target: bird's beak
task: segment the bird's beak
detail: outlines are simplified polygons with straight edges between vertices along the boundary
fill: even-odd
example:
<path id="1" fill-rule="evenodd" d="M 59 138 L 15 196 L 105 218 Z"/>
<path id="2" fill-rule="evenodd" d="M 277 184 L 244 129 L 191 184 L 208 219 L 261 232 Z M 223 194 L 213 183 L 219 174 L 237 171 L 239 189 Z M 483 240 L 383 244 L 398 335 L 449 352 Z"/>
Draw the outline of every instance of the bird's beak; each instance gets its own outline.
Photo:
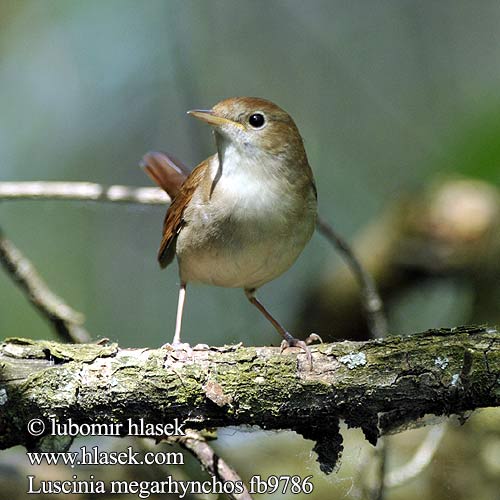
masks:
<path id="1" fill-rule="evenodd" d="M 228 125 L 240 128 L 244 128 L 242 124 L 223 117 L 217 115 L 213 110 L 209 110 L 195 109 L 186 113 L 197 118 L 211 125 L 216 127 L 220 127 L 224 125 Z"/>

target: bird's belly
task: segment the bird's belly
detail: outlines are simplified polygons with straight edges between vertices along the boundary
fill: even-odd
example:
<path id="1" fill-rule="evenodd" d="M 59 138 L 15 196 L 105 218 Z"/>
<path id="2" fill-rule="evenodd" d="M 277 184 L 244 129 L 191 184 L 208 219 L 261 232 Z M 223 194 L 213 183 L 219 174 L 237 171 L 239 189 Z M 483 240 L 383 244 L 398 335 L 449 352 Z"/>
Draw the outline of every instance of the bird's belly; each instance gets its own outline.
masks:
<path id="1" fill-rule="evenodd" d="M 207 233 L 199 245 L 192 245 L 191 231 L 203 232 L 202 228 L 194 226 L 184 228 L 179 235 L 176 249 L 179 265 L 180 275 L 182 282 L 197 282 L 225 287 L 257 288 L 283 274 L 295 261 L 310 238 L 314 228 L 314 220 L 309 224 L 305 224 L 300 231 L 280 231 L 275 227 L 268 227 L 265 223 L 258 226 L 251 225 L 232 231 L 227 227 L 221 232 Z"/>

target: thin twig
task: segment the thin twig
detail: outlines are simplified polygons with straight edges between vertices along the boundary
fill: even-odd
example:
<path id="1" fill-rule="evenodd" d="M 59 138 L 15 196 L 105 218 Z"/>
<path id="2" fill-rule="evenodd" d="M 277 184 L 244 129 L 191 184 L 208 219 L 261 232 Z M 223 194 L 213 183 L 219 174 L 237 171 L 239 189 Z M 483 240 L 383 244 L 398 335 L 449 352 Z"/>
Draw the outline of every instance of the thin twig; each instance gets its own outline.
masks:
<path id="1" fill-rule="evenodd" d="M 11 277 L 17 284 L 31 304 L 51 323 L 57 333 L 63 340 L 75 343 L 86 342 L 90 341 L 90 336 L 83 326 L 84 316 L 70 307 L 58 296 L 51 291 L 31 263 L 11 241 L 6 238 L 0 227 L 0 262 Z"/>
<path id="2" fill-rule="evenodd" d="M 244 483 L 238 475 L 223 459 L 218 456 L 210 445 L 206 441 L 200 432 L 188 429 L 185 436 L 173 437 L 168 440 L 174 440 L 191 453 L 202 465 L 205 470 L 211 475 L 224 482 L 241 483 L 244 490 L 241 494 L 234 493 L 226 495 L 233 500 L 252 500 L 252 497 L 248 491 Z"/>
<path id="3" fill-rule="evenodd" d="M 96 183 L 84 182 L 57 182 L 35 181 L 33 182 L 0 182 L 0 200 L 64 200 L 117 202 L 143 204 L 152 205 L 170 203 L 170 198 L 162 189 L 154 187 L 136 187 L 119 185 L 105 186 Z"/>
<path id="4" fill-rule="evenodd" d="M 351 248 L 343 238 L 322 218 L 318 216 L 317 225 L 318 231 L 322 234 L 335 246 L 345 259 L 354 274 L 360 285 L 363 305 L 366 313 L 370 331 L 372 338 L 384 338 L 387 332 L 387 322 L 383 307 L 383 303 L 378 292 L 375 284 L 370 274 L 364 269 Z"/>
<path id="5" fill-rule="evenodd" d="M 389 472 L 386 476 L 385 481 L 385 485 L 390 488 L 400 486 L 421 474 L 430 463 L 441 442 L 446 430 L 447 422 L 432 427 L 428 432 L 425 438 L 411 459 L 403 465 Z"/>
<path id="6" fill-rule="evenodd" d="M 204 438 L 203 433 L 190 429 L 186 429 L 184 436 L 170 436 L 163 439 L 167 443 L 172 444 L 176 443 L 191 453 L 204 469 L 211 475 L 223 482 L 241 482 L 244 489 L 243 494 L 228 495 L 230 499 L 241 500 L 252 500 L 243 481 L 233 469 L 222 459 L 216 455 L 214 451 Z M 139 440 L 143 449 L 153 452 L 157 452 L 157 443 L 147 438 Z M 205 496 L 196 494 L 192 494 L 193 498 L 205 498 Z M 176 475 L 183 473 L 178 466 L 176 469 Z M 189 479 L 185 476 L 181 480 L 186 481 Z M 216 469 L 213 464 L 217 465 Z"/>
<path id="7" fill-rule="evenodd" d="M 371 496 L 372 500 L 382 500 L 385 498 L 386 478 L 387 463 L 388 451 L 388 442 L 385 436 L 382 436 L 377 444 L 377 447 L 375 451 L 375 457 L 378 463 L 377 464 L 375 486 Z"/>

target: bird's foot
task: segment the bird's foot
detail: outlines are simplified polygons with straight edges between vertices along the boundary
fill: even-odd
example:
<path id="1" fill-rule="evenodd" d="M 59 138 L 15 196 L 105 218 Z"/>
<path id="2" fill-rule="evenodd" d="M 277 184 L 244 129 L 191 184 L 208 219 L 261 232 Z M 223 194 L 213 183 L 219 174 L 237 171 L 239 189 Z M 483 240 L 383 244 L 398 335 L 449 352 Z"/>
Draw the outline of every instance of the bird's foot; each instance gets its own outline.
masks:
<path id="1" fill-rule="evenodd" d="M 286 332 L 283 340 L 281 344 L 280 353 L 285 349 L 289 347 L 298 347 L 304 351 L 306 355 L 310 367 L 312 370 L 312 355 L 310 349 L 308 345 L 316 341 L 320 341 L 322 344 L 322 338 L 318 335 L 313 333 L 308 336 L 305 341 L 293 337 L 290 333 Z"/>
<path id="2" fill-rule="evenodd" d="M 189 343 L 177 342 L 173 342 L 171 343 L 167 343 L 161 346 L 161 348 L 166 350 L 165 362 L 172 357 L 179 360 L 191 359 L 193 356 L 193 349 Z"/>
<path id="3" fill-rule="evenodd" d="M 166 363 L 171 357 L 180 360 L 193 359 L 193 351 L 202 351 L 211 349 L 207 344 L 202 343 L 196 344 L 193 348 L 189 343 L 179 342 L 173 342 L 171 343 L 167 343 L 161 346 L 161 349 L 165 349 L 167 352 L 165 358 Z"/>

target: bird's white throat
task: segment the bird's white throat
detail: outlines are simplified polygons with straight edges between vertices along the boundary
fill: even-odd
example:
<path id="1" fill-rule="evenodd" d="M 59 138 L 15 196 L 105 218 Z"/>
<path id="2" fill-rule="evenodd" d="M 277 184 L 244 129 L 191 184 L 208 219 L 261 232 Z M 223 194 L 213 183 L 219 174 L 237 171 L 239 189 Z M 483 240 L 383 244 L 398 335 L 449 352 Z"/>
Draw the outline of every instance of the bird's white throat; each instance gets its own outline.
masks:
<path id="1" fill-rule="evenodd" d="M 216 156 L 211 169 L 212 178 L 216 183 L 213 193 L 224 199 L 224 203 L 239 212 L 244 211 L 256 211 L 261 219 L 268 216 L 266 208 L 274 212 L 284 212 L 290 209 L 289 203 L 303 203 L 296 195 L 290 197 L 288 181 L 280 176 L 280 164 L 279 160 L 252 147 L 250 151 L 240 149 L 231 142 L 225 142 L 223 152 L 219 150 L 219 158 L 222 157 L 222 168 Z M 252 217 L 255 214 L 249 213 L 248 216 Z"/>

